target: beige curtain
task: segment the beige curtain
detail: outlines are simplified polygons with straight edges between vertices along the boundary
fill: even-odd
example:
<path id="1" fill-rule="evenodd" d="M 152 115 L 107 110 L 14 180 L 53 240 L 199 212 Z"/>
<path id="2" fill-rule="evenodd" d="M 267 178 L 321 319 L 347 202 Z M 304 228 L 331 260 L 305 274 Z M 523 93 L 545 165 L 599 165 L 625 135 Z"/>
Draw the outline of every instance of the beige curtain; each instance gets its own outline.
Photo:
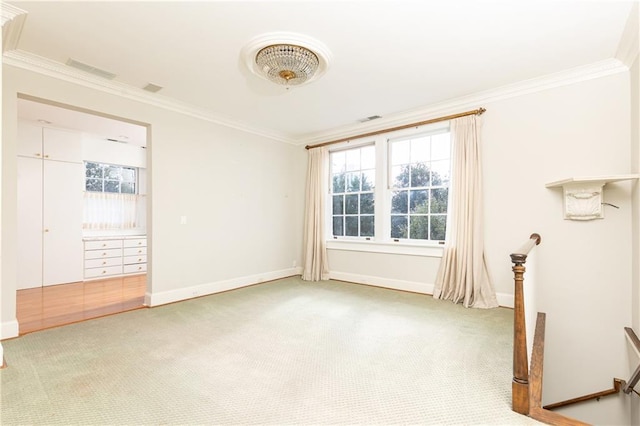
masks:
<path id="1" fill-rule="evenodd" d="M 476 115 L 459 118 L 451 121 L 452 158 L 452 172 L 447 229 L 447 238 L 442 259 L 435 283 L 434 298 L 450 300 L 456 303 L 462 303 L 465 307 L 484 308 L 492 308 L 498 306 L 494 288 L 491 282 L 484 255 L 483 204 L 480 129 L 481 131 L 481 118 Z"/>
<path id="2" fill-rule="evenodd" d="M 329 154 L 327 149 L 323 147 L 308 150 L 308 164 L 305 205 L 303 260 L 303 269 L 302 280 L 316 281 L 329 279 L 329 272 L 326 248 L 325 221 L 325 198 L 327 193 L 328 177 L 328 162 Z"/>

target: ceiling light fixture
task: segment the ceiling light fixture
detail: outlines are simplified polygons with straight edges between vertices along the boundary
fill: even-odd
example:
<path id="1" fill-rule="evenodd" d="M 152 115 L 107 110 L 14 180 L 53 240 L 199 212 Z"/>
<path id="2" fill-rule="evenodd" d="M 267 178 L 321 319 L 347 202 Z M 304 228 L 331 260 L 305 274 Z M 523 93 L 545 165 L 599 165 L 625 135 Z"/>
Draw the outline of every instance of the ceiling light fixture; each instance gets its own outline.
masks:
<path id="1" fill-rule="evenodd" d="M 256 74 L 272 82 L 286 87 L 297 86 L 308 83 L 318 78 L 327 71 L 331 56 L 327 47 L 318 41 L 299 34 L 278 32 L 266 34 L 255 38 L 243 48 L 242 54 L 249 69 Z"/>

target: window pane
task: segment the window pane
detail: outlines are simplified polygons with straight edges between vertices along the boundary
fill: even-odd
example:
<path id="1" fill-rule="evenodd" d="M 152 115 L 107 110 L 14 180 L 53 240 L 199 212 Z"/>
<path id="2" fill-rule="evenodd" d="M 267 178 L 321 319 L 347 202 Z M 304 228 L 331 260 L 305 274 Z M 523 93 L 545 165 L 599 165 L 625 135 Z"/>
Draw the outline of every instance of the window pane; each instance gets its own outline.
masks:
<path id="1" fill-rule="evenodd" d="M 122 171 L 122 180 L 126 182 L 135 182 L 135 169 L 129 168 L 123 168 Z"/>
<path id="2" fill-rule="evenodd" d="M 428 216 L 410 216 L 410 239 L 428 239 Z"/>
<path id="3" fill-rule="evenodd" d="M 416 163 L 411 166 L 411 187 L 421 187 L 428 186 L 430 181 L 429 173 L 429 169 L 425 163 Z"/>
<path id="4" fill-rule="evenodd" d="M 102 192 L 102 180 L 100 179 L 86 179 L 86 191 Z"/>
<path id="5" fill-rule="evenodd" d="M 360 195 L 360 214 L 374 214 L 374 194 L 372 193 L 365 193 Z"/>
<path id="6" fill-rule="evenodd" d="M 346 174 L 343 173 L 339 174 L 334 174 L 332 179 L 333 183 L 333 188 L 332 192 L 335 193 L 341 193 L 345 192 L 345 175 Z"/>
<path id="7" fill-rule="evenodd" d="M 360 149 L 356 149 L 352 150 L 346 151 L 346 170 L 348 171 L 352 171 L 360 169 Z"/>
<path id="8" fill-rule="evenodd" d="M 117 181 L 105 181 L 104 184 L 104 192 L 109 192 L 116 193 L 120 192 L 120 183 Z"/>
<path id="9" fill-rule="evenodd" d="M 357 236 L 359 235 L 358 230 L 358 216 L 346 216 L 345 219 L 345 236 Z"/>
<path id="10" fill-rule="evenodd" d="M 410 169 L 408 164 L 403 166 L 396 166 L 392 167 L 391 174 L 391 178 L 392 186 L 401 188 L 409 186 L 409 171 Z"/>
<path id="11" fill-rule="evenodd" d="M 451 154 L 450 153 L 450 133 L 442 133 L 444 134 L 435 135 L 431 137 L 431 160 L 436 160 L 449 159 Z"/>
<path id="12" fill-rule="evenodd" d="M 431 240 L 445 240 L 446 230 L 446 215 L 439 215 L 437 216 L 431 216 L 431 224 L 430 228 L 431 234 Z"/>
<path id="13" fill-rule="evenodd" d="M 448 160 L 443 161 L 435 161 L 431 163 L 432 179 L 432 185 L 448 185 L 450 178 L 450 164 Z"/>
<path id="14" fill-rule="evenodd" d="M 391 213 L 408 213 L 408 191 L 395 191 L 392 196 L 392 200 Z"/>
<path id="15" fill-rule="evenodd" d="M 331 169 L 332 173 L 339 174 L 346 171 L 346 157 L 345 152 L 336 152 L 331 154 L 331 164 L 332 162 Z"/>
<path id="16" fill-rule="evenodd" d="M 103 176 L 103 170 L 100 164 L 87 162 L 85 167 L 86 173 L 86 177 L 89 178 L 102 178 Z"/>
<path id="17" fill-rule="evenodd" d="M 346 192 L 359 192 L 360 190 L 360 173 L 347 173 L 346 178 Z"/>
<path id="18" fill-rule="evenodd" d="M 333 198 L 332 209 L 333 215 L 337 214 L 341 215 L 344 214 L 344 196 L 342 195 L 334 195 Z"/>
<path id="19" fill-rule="evenodd" d="M 334 216 L 333 219 L 333 235 L 336 236 L 342 236 L 344 235 L 343 228 L 343 216 Z"/>
<path id="20" fill-rule="evenodd" d="M 410 161 L 410 140 L 405 140 L 403 141 L 393 142 L 391 146 L 392 154 L 392 165 L 397 165 L 408 164 Z"/>
<path id="21" fill-rule="evenodd" d="M 431 189 L 431 213 L 447 213 L 448 197 L 448 188 L 441 188 L 437 189 Z"/>
<path id="22" fill-rule="evenodd" d="M 105 179 L 120 180 L 122 176 L 122 168 L 117 166 L 108 166 L 105 172 Z"/>
<path id="23" fill-rule="evenodd" d="M 391 238 L 407 238 L 408 220 L 407 216 L 391 216 Z"/>
<path id="24" fill-rule="evenodd" d="M 358 194 L 351 194 L 345 196 L 345 213 L 348 214 L 358 214 L 358 203 L 359 205 L 358 198 L 359 198 Z"/>
<path id="25" fill-rule="evenodd" d="M 374 236 L 374 216 L 362 216 L 360 219 L 360 235 L 363 236 Z"/>
<path id="26" fill-rule="evenodd" d="M 127 182 L 123 182 L 121 185 L 121 193 L 134 194 L 135 194 L 135 184 L 133 183 Z"/>
<path id="27" fill-rule="evenodd" d="M 371 145 L 373 146 L 369 146 L 361 148 L 361 169 L 375 169 L 375 146 Z"/>
<path id="28" fill-rule="evenodd" d="M 374 189 L 375 185 L 375 170 L 366 170 L 362 172 L 362 191 L 370 191 Z"/>
<path id="29" fill-rule="evenodd" d="M 428 213 L 428 190 L 415 190 L 410 192 L 410 196 L 409 213 Z"/>
<path id="30" fill-rule="evenodd" d="M 421 162 L 425 162 L 429 160 L 430 146 L 429 142 L 431 138 L 427 137 L 416 139 L 411 140 L 411 163 Z"/>

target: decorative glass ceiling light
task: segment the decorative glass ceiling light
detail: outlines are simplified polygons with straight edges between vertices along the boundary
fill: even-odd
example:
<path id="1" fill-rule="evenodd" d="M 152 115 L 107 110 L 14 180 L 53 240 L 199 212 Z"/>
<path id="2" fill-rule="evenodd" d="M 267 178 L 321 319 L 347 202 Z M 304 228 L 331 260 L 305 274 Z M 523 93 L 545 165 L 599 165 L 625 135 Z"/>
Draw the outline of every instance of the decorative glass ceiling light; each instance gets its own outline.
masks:
<path id="1" fill-rule="evenodd" d="M 266 34 L 255 38 L 247 45 L 243 49 L 242 55 L 249 69 L 254 73 L 267 80 L 287 88 L 308 83 L 318 78 L 327 71 L 331 55 L 327 47 L 323 44 L 306 36 L 294 33 L 279 32 Z"/>
<path id="2" fill-rule="evenodd" d="M 256 63 L 266 78 L 275 83 L 283 85 L 298 85 L 304 83 L 314 75 L 318 68 L 319 62 L 317 55 L 313 52 L 301 46 L 290 44 L 279 44 L 265 47 L 258 52 L 256 56 Z"/>

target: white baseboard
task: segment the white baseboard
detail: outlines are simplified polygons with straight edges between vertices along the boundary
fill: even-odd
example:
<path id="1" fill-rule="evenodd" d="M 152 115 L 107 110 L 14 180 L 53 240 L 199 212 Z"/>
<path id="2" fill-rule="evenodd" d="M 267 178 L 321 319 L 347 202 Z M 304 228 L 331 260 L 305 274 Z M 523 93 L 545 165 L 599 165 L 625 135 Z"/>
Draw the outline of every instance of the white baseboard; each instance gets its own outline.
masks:
<path id="1" fill-rule="evenodd" d="M 145 293 L 145 305 L 152 307 L 217 293 L 265 282 L 301 274 L 301 268 L 292 268 L 288 269 L 247 276 L 221 281 L 201 284 L 199 285 L 161 292 Z"/>
<path id="2" fill-rule="evenodd" d="M 503 307 L 514 308 L 514 296 L 513 294 L 501 293 L 496 293 L 497 300 L 500 306 Z"/>
<path id="3" fill-rule="evenodd" d="M 433 294 L 434 285 L 420 282 L 407 281 L 355 274 L 335 271 L 330 271 L 330 278 L 336 280 L 387 288 L 418 293 L 425 294 Z"/>
<path id="4" fill-rule="evenodd" d="M 330 278 L 332 279 L 349 282 L 393 289 L 431 295 L 433 294 L 434 284 L 430 284 L 419 282 L 407 281 L 392 279 L 348 273 L 336 271 L 330 271 Z M 514 295 L 502 293 L 497 293 L 496 295 L 499 306 L 513 308 L 514 302 Z"/>
<path id="5" fill-rule="evenodd" d="M 14 320 L 3 322 L 0 325 L 0 339 L 2 340 L 19 336 L 19 327 L 18 322 L 15 318 Z"/>

